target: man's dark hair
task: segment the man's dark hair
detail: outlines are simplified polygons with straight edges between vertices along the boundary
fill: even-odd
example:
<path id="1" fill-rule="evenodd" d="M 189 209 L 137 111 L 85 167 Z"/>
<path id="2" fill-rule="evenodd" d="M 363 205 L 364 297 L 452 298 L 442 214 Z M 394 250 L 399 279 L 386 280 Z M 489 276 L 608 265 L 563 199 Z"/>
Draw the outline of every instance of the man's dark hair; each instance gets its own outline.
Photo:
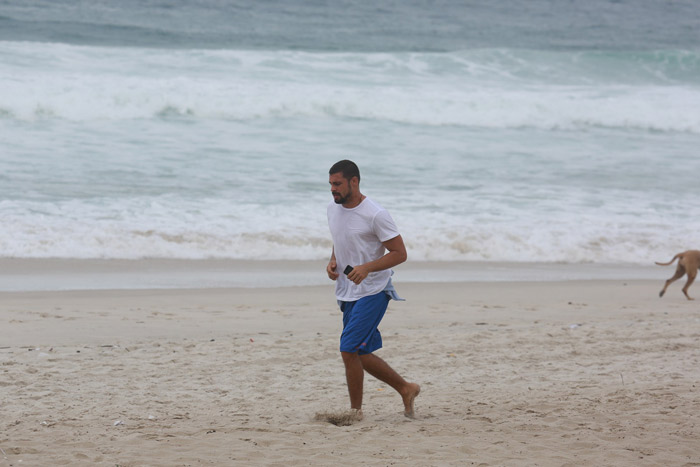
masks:
<path id="1" fill-rule="evenodd" d="M 337 173 L 342 173 L 342 175 L 345 179 L 349 180 L 356 176 L 360 181 L 360 174 L 358 166 L 353 162 L 349 160 L 341 160 L 332 166 L 329 171 L 329 175 Z"/>

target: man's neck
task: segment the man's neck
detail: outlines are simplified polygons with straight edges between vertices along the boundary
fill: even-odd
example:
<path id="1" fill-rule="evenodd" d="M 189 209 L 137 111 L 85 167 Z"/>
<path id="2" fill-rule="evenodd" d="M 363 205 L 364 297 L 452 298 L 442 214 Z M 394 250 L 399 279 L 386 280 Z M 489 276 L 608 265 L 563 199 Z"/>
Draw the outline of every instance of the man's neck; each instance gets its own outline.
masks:
<path id="1" fill-rule="evenodd" d="M 356 207 L 360 205 L 362 203 L 361 202 L 367 197 L 358 192 L 358 195 L 353 197 L 352 199 L 347 201 L 347 202 L 342 204 L 343 207 L 347 209 L 351 209 Z"/>

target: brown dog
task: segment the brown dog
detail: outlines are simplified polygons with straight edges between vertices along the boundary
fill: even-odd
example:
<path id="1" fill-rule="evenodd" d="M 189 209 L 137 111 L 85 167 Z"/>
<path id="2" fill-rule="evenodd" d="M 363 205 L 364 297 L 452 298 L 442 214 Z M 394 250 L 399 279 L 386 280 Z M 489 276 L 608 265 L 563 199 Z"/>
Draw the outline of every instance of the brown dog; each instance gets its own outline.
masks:
<path id="1" fill-rule="evenodd" d="M 688 294 L 688 289 L 695 279 L 700 265 L 700 251 L 696 250 L 690 250 L 677 254 L 669 263 L 662 263 L 656 262 L 657 265 L 666 266 L 671 264 L 678 258 L 678 264 L 674 276 L 667 280 L 662 290 L 660 291 L 659 296 L 663 296 L 667 288 L 671 283 L 680 278 L 685 274 L 687 274 L 688 278 L 686 283 L 682 290 L 688 300 L 694 300 Z"/>

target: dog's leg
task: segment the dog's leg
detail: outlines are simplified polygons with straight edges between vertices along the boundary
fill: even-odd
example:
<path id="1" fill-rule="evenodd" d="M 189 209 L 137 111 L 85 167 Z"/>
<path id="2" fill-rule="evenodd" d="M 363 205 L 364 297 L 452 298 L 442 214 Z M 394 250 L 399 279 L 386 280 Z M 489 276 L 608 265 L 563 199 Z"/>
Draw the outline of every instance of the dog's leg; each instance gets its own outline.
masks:
<path id="1" fill-rule="evenodd" d="M 677 280 L 682 277 L 685 273 L 686 272 L 684 267 L 680 264 L 678 264 L 674 276 L 666 281 L 664 286 L 662 290 L 660 291 L 659 296 L 662 297 L 665 293 L 668 286 L 673 282 Z"/>
<path id="2" fill-rule="evenodd" d="M 682 290 L 688 300 L 695 300 L 688 295 L 688 290 L 690 286 L 694 281 L 696 277 L 697 273 L 697 271 L 688 271 L 688 279 L 685 285 Z"/>

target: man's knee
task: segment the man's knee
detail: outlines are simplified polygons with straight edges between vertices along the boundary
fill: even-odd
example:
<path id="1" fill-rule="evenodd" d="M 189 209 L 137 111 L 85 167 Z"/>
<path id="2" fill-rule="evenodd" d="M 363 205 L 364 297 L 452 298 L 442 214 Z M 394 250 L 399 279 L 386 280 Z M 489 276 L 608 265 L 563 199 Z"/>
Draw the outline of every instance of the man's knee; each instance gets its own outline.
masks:
<path id="1" fill-rule="evenodd" d="M 358 352 L 352 352 L 340 351 L 343 361 L 347 364 L 353 362 L 359 361 L 359 356 Z"/>
<path id="2" fill-rule="evenodd" d="M 377 358 L 379 358 L 374 355 L 374 353 L 368 353 L 364 354 L 358 354 L 360 361 L 364 362 L 373 360 Z"/>

